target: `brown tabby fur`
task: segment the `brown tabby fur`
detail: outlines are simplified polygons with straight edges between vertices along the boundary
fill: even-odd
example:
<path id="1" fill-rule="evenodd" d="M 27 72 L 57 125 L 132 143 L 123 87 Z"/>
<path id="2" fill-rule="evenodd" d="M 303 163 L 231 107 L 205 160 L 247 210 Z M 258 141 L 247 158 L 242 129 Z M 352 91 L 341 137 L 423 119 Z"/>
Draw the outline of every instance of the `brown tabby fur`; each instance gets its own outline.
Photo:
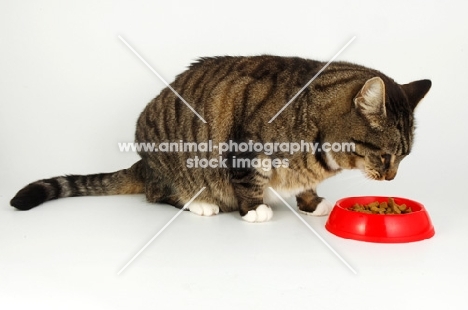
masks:
<path id="1" fill-rule="evenodd" d="M 171 85 L 208 123 L 204 123 L 168 88 L 163 89 L 159 95 L 149 103 L 138 119 L 135 142 L 207 142 L 212 139 L 214 145 L 231 140 L 238 142 L 311 142 L 356 142 L 356 151 L 331 153 L 332 161 L 322 152 L 298 152 L 294 154 L 279 152 L 269 156 L 263 154 L 232 152 L 223 154 L 223 158 L 273 158 L 288 159 L 289 167 L 266 171 L 260 168 L 187 168 L 187 159 L 197 156 L 201 158 L 218 158 L 218 152 L 140 152 L 141 160 L 130 168 L 113 173 L 87 176 L 67 176 L 37 181 L 23 188 L 10 203 L 20 209 L 29 209 L 47 200 L 70 196 L 145 193 L 148 201 L 168 203 L 181 208 L 203 187 L 207 187 L 196 200 L 218 205 L 223 212 L 238 210 L 242 216 L 262 203 L 264 190 L 269 186 L 282 191 L 296 192 L 299 209 L 311 213 L 322 200 L 314 190 L 320 182 L 344 169 L 362 169 L 372 179 L 389 180 L 395 177 L 399 162 L 410 152 L 413 139 L 413 110 L 430 88 L 431 83 L 426 79 L 401 86 L 378 71 L 346 62 L 334 62 L 325 70 L 272 122 L 267 122 L 323 67 L 325 63 L 293 57 L 257 56 L 253 57 L 219 57 L 202 59 L 178 76 Z"/>

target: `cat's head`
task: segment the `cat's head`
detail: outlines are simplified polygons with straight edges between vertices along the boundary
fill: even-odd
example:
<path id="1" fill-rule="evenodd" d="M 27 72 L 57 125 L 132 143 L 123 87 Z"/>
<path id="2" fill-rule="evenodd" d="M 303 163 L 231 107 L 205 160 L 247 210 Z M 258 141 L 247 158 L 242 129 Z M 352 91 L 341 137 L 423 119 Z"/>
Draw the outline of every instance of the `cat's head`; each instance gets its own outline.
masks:
<path id="1" fill-rule="evenodd" d="M 362 170 L 367 177 L 376 180 L 392 180 L 396 176 L 399 164 L 403 158 L 409 154 L 413 145 L 414 123 L 414 109 L 429 90 L 431 86 L 431 80 L 422 80 L 403 85 L 398 84 L 388 78 L 376 76 L 367 80 L 353 99 L 349 118 L 344 120 L 351 122 L 345 135 L 347 140 L 354 143 L 354 151 L 337 153 L 337 161 L 342 168 L 357 168 Z"/>

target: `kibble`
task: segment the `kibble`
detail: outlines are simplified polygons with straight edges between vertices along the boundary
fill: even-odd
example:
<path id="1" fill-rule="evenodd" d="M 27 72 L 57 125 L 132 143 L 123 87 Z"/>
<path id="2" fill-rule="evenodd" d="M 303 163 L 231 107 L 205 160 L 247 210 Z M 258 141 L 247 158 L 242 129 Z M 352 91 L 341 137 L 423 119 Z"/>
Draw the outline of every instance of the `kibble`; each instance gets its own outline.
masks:
<path id="1" fill-rule="evenodd" d="M 389 196 L 388 201 L 378 202 L 377 200 L 366 205 L 356 203 L 348 210 L 359 212 L 370 214 L 406 214 L 412 212 L 411 208 L 406 206 L 405 204 L 398 205 L 391 196 L 390 198 Z"/>

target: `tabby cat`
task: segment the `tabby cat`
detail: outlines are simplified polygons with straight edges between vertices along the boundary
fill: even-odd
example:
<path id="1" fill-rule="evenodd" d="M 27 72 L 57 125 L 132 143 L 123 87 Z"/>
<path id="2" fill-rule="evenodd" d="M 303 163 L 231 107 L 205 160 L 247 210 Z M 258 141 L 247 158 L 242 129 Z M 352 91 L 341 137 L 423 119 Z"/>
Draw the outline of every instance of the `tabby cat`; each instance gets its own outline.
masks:
<path id="1" fill-rule="evenodd" d="M 343 169 L 360 169 L 372 180 L 391 180 L 395 177 L 400 161 L 409 154 L 413 143 L 414 120 L 412 112 L 431 87 L 431 80 L 422 80 L 400 85 L 378 71 L 347 62 L 333 62 L 309 85 L 273 120 L 272 119 L 310 80 L 326 63 L 294 57 L 282 57 L 265 55 L 251 57 L 222 57 L 202 58 L 176 77 L 171 86 L 181 97 L 177 96 L 170 88 L 166 88 L 147 105 L 137 121 L 136 142 L 161 144 L 189 142 L 218 144 L 230 141 L 234 143 L 286 143 L 306 141 L 316 143 L 353 142 L 354 150 L 324 152 L 305 150 L 294 152 L 279 150 L 270 155 L 252 150 L 230 149 L 221 153 L 214 150 L 194 149 L 185 152 L 139 151 L 141 159 L 130 168 L 111 173 L 61 176 L 34 182 L 21 189 L 11 201 L 11 205 L 22 210 L 27 210 L 53 199 L 76 196 L 129 194 L 144 193 L 148 201 L 154 203 L 167 203 L 181 209 L 201 188 L 206 187 L 187 208 L 195 214 L 207 216 L 238 210 L 242 218 L 249 222 L 263 222 L 272 219 L 272 210 L 265 202 L 270 186 L 284 196 L 295 194 L 299 210 L 310 215 L 327 215 L 331 205 L 316 193 L 316 187 L 323 180 L 337 174 Z M 235 165 L 237 159 L 253 161 L 267 159 L 284 164 L 269 169 L 256 165 Z M 195 158 L 225 159 L 219 167 L 204 167 L 187 164 Z M 181 99 L 185 99 L 206 122 L 201 120 Z"/>

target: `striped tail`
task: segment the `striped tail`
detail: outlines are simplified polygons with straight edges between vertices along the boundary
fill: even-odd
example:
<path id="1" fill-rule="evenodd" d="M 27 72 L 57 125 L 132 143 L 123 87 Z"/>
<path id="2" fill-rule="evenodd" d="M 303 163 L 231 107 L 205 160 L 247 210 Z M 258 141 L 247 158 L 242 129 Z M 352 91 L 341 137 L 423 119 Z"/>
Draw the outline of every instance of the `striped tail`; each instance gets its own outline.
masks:
<path id="1" fill-rule="evenodd" d="M 105 173 L 86 175 L 72 175 L 62 176 L 41 180 L 31 183 L 20 190 L 10 202 L 11 206 L 21 210 L 28 210 L 50 200 L 67 197 L 86 196 L 129 194 L 143 193 L 145 185 L 145 168 L 142 159 L 128 169 L 121 170 L 111 173 Z"/>

